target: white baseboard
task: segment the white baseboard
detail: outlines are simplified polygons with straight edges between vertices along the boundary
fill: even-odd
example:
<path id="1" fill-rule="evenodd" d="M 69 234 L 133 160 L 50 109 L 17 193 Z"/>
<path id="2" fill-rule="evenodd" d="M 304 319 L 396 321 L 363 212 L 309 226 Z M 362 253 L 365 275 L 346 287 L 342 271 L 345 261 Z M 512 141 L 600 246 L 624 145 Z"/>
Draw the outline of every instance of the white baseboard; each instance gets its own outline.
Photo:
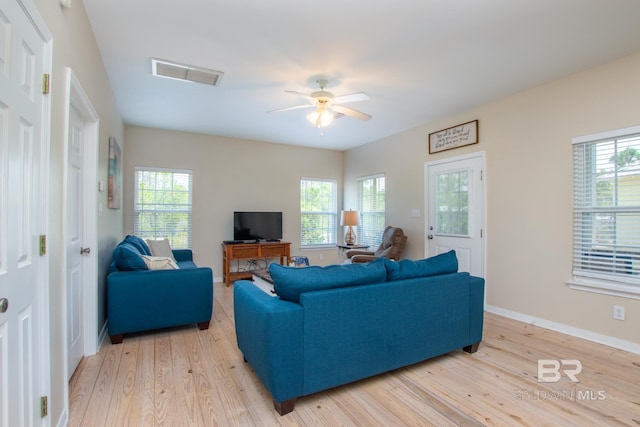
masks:
<path id="1" fill-rule="evenodd" d="M 56 427 L 66 427 L 68 424 L 69 419 L 68 416 L 68 412 L 66 408 L 62 413 L 57 423 L 56 422 Z"/>
<path id="2" fill-rule="evenodd" d="M 640 354 L 640 344 L 597 333 L 590 331 L 555 322 L 508 310 L 498 307 L 489 305 L 485 305 L 485 310 L 492 313 L 519 321 L 579 338 L 584 339 L 637 354 Z"/>

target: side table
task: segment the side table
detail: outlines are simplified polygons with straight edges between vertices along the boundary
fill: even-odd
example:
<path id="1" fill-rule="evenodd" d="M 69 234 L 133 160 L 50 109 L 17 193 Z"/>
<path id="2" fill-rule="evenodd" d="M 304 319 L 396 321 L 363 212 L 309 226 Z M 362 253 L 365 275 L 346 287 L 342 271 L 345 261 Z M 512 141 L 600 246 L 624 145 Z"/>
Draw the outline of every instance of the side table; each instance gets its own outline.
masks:
<path id="1" fill-rule="evenodd" d="M 357 244 L 353 245 L 339 244 L 337 245 L 338 251 L 338 263 L 341 264 L 347 259 L 346 253 L 348 250 L 355 249 L 359 249 L 366 250 L 370 247 L 367 245 L 361 245 Z"/>

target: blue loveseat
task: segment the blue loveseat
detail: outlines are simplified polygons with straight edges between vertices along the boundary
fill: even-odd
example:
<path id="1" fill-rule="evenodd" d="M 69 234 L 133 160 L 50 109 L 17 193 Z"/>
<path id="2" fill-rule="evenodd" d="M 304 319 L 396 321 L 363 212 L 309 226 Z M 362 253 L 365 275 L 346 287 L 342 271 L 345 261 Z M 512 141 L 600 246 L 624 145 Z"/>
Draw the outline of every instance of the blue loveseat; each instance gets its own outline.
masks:
<path id="1" fill-rule="evenodd" d="M 476 351 L 482 338 L 484 302 L 484 279 L 457 272 L 458 265 L 455 251 L 419 261 L 403 260 L 396 262 L 382 258 L 366 264 L 357 264 L 299 268 L 271 264 L 269 269 L 277 297 L 272 296 L 249 281 L 237 281 L 234 286 L 234 309 L 237 343 L 244 357 L 273 398 L 276 410 L 282 415 L 292 411 L 297 398 L 412 364 L 459 349 L 472 353 Z"/>
<path id="2" fill-rule="evenodd" d="M 197 267 L 192 258 L 192 251 L 188 249 L 176 249 L 171 251 L 179 269 L 149 270 L 141 255 L 152 255 L 144 240 L 134 236 L 127 236 L 113 251 L 113 260 L 107 278 L 107 299 L 108 331 L 112 344 L 122 343 L 124 334 L 195 323 L 201 329 L 207 329 L 212 315 L 213 295 L 213 276 L 212 269 L 207 267 Z"/>

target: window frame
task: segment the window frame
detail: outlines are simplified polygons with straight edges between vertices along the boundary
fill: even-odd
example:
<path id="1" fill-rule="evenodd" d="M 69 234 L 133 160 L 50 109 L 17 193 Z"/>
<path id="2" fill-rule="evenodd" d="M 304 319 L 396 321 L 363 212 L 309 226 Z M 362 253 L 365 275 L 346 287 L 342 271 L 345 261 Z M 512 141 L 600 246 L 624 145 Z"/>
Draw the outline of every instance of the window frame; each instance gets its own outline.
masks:
<path id="1" fill-rule="evenodd" d="M 386 178 L 384 172 L 357 178 L 358 210 L 360 217 L 360 224 L 357 228 L 357 244 L 369 245 L 370 249 L 376 249 L 381 243 L 383 234 L 386 224 Z M 364 198 L 363 187 L 366 181 L 371 181 L 375 182 L 382 178 L 384 181 L 384 191 L 383 210 L 365 211 L 364 207 L 369 203 L 365 203 Z M 370 222 L 374 222 L 377 220 L 369 221 L 369 216 L 376 217 L 381 226 L 380 230 L 374 225 L 369 225 Z M 376 237 L 366 237 L 372 235 Z M 379 185 L 376 182 L 375 186 Z"/>
<path id="2" fill-rule="evenodd" d="M 185 169 L 177 169 L 136 166 L 134 169 L 134 196 L 133 200 L 134 226 L 134 234 L 144 239 L 164 238 L 168 239 L 172 248 L 177 249 L 192 249 L 193 239 L 193 171 Z M 141 225 L 139 219 L 139 215 L 144 212 L 150 212 L 155 210 L 140 208 L 138 201 L 140 172 L 167 173 L 171 173 L 173 183 L 173 174 L 180 174 L 188 175 L 188 203 L 179 206 L 185 206 L 185 209 L 171 209 L 163 210 L 155 209 L 156 213 L 182 212 L 187 214 L 187 238 L 186 245 L 175 241 L 172 236 L 160 231 L 156 228 L 150 230 L 140 229 Z"/>
<path id="3" fill-rule="evenodd" d="M 631 255 L 630 274 L 613 273 L 620 267 L 618 248 L 621 244 L 618 232 L 610 232 L 613 242 L 608 245 L 613 247 L 611 264 L 596 260 L 599 268 L 589 267 L 583 269 L 579 267 L 594 261 L 595 248 L 597 244 L 595 237 L 591 237 L 596 220 L 583 220 L 584 216 L 606 213 L 615 218 L 620 214 L 630 214 L 640 217 L 640 205 L 629 205 L 621 204 L 616 200 L 614 204 L 604 207 L 598 206 L 597 194 L 589 188 L 595 188 L 597 175 L 603 173 L 593 166 L 579 150 L 583 151 L 593 146 L 595 150 L 598 145 L 613 144 L 616 154 L 619 140 L 640 137 L 640 125 L 621 129 L 578 137 L 572 139 L 573 165 L 573 205 L 572 279 L 566 283 L 573 289 L 635 299 L 640 299 L 640 280 L 637 264 L 639 255 Z M 612 188 L 615 194 L 620 189 L 620 183 L 615 179 Z M 601 268 L 611 268 L 613 272 L 597 271 Z M 640 220 L 636 222 L 632 216 L 631 223 L 640 227 Z M 614 168 L 614 175 L 617 179 L 618 169 Z M 583 196 L 584 193 L 592 194 L 591 197 Z M 585 202 L 585 199 L 591 199 L 590 203 Z"/>
<path id="4" fill-rule="evenodd" d="M 338 215 L 337 190 L 337 179 L 301 177 L 299 186 L 300 192 L 300 249 L 322 249 L 330 247 L 335 247 L 337 244 Z M 303 211 L 303 185 L 305 182 L 318 183 L 331 183 L 331 197 L 329 210 L 321 211 Z M 326 216 L 330 225 L 322 228 L 328 232 L 330 241 L 325 243 L 305 243 L 304 236 L 305 236 L 304 219 L 304 215 L 315 215 Z"/>

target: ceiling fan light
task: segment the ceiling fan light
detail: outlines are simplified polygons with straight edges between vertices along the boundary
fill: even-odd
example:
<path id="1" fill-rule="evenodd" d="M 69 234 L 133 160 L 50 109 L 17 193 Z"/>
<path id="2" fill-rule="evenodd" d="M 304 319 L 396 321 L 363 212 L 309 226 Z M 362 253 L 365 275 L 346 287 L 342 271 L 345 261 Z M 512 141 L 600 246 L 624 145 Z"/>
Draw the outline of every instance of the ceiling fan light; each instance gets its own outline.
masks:
<path id="1" fill-rule="evenodd" d="M 314 111 L 306 116 L 310 124 L 319 128 L 326 127 L 332 123 L 334 119 L 334 115 L 330 112 L 325 109 L 319 109 Z"/>

